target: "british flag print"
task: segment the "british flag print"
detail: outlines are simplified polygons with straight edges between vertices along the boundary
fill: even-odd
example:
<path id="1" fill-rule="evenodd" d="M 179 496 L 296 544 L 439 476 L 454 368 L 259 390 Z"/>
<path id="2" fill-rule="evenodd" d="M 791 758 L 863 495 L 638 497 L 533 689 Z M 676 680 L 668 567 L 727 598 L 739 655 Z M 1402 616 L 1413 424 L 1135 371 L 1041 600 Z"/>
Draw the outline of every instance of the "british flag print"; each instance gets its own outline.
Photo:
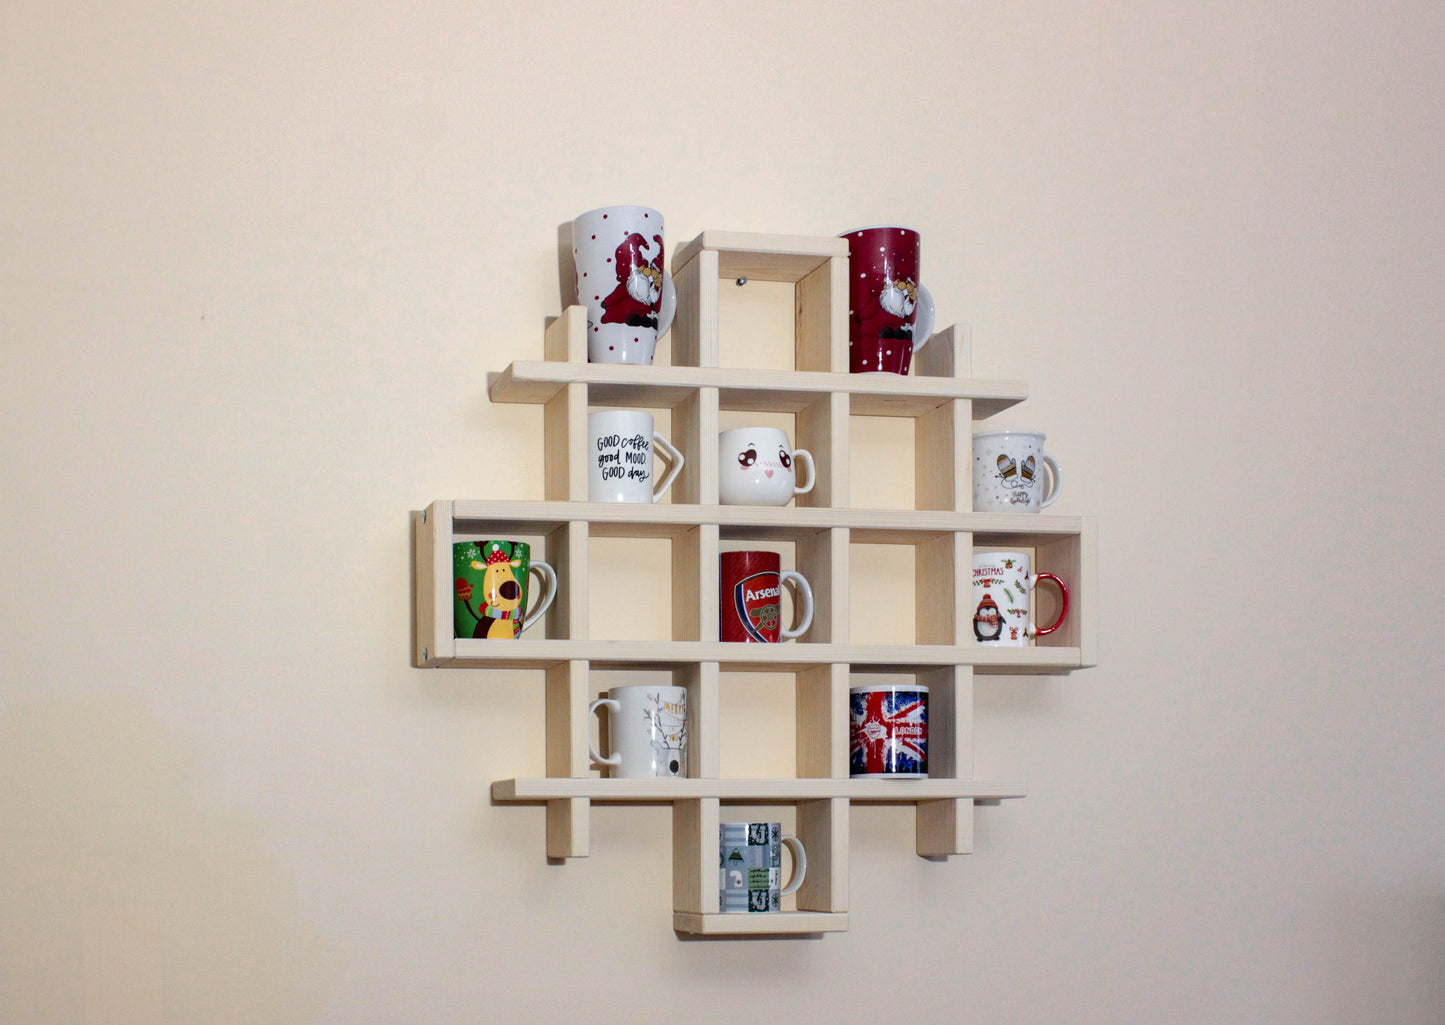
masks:
<path id="1" fill-rule="evenodd" d="M 850 693 L 850 776 L 927 776 L 927 711 L 928 695 L 926 690 L 878 687 L 853 689 Z"/>

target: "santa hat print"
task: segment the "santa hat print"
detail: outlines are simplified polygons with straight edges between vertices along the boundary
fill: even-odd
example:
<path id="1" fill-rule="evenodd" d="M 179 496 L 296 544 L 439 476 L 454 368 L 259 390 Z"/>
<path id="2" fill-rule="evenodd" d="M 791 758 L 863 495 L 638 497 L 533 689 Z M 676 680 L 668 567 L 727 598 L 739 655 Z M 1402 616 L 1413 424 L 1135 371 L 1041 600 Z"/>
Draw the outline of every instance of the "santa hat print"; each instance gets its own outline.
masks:
<path id="1" fill-rule="evenodd" d="M 651 259 L 648 255 L 649 244 L 640 233 L 634 232 L 627 236 L 617 248 L 615 254 L 615 267 L 618 280 L 624 280 L 635 266 L 651 264 Z M 654 236 L 655 247 L 653 251 L 656 256 L 661 254 L 661 236 Z"/>

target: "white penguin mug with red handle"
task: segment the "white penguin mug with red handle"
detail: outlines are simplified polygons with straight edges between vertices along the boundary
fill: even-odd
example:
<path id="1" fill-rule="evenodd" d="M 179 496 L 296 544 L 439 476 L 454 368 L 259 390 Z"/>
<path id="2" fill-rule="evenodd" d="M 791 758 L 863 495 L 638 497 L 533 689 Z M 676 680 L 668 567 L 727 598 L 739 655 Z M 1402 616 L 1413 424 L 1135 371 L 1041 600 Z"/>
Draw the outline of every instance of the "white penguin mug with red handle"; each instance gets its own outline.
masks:
<path id="1" fill-rule="evenodd" d="M 1062 625 L 1069 611 L 1069 591 L 1063 580 L 1053 573 L 1031 574 L 1029 554 L 1015 551 L 981 551 L 973 555 L 972 600 L 975 608 L 973 627 L 976 641 L 986 645 L 1026 647 L 1033 644 L 1035 637 L 1051 634 Z M 1031 610 L 1033 594 L 1040 580 L 1048 580 L 1059 588 L 1062 603 L 1054 624 L 1041 628 L 1034 623 Z"/>

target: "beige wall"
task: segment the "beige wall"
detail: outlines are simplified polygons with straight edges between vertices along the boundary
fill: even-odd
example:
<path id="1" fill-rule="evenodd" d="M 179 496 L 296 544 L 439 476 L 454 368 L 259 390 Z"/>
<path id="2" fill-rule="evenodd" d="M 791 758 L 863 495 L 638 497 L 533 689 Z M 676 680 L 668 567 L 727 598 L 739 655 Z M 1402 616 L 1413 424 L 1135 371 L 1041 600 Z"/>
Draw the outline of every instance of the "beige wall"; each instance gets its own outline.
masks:
<path id="1" fill-rule="evenodd" d="M 341 4 L 56 3 L 0 5 L 0 521 L 9 553 L 0 608 L 0 1021 L 42 1023 L 561 1021 L 581 1007 L 589 1020 L 735 1022 L 761 1006 L 776 1021 L 1427 1023 L 1445 1006 L 1445 769 L 1439 639 L 1445 162 L 1440 115 L 1445 16 L 1438 4 Z M 1032 796 L 980 814 L 977 854 L 940 864 L 913 857 L 909 809 L 865 806 L 852 816 L 851 931 L 819 940 L 682 941 L 670 930 L 667 809 L 615 806 L 593 816 L 593 857 L 559 867 L 544 860 L 541 808 L 491 806 L 489 780 L 542 772 L 538 677 L 409 668 L 408 513 L 437 498 L 539 498 L 540 413 L 486 402 L 485 373 L 540 354 L 543 318 L 559 312 L 554 226 L 585 208 L 644 201 L 664 211 L 672 248 L 707 228 L 823 234 L 890 219 L 918 226 L 941 321 L 972 324 L 977 376 L 1028 380 L 1032 398 L 998 422 L 1045 429 L 1068 474 L 1058 511 L 1099 516 L 1103 664 L 1069 677 L 983 679 L 979 687 L 978 772 L 1029 779 Z M 739 727 L 775 703 L 766 684 L 729 698 Z M 765 298 L 732 297 L 742 324 Z M 764 328 L 737 341 L 769 351 Z"/>

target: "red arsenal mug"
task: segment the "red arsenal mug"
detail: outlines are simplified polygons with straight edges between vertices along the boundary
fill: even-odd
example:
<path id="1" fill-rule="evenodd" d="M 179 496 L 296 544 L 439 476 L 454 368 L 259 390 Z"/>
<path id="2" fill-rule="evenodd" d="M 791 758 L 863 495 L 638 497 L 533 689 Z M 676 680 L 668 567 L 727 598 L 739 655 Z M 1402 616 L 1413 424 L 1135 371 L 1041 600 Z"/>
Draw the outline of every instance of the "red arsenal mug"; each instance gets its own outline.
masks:
<path id="1" fill-rule="evenodd" d="M 720 641 L 774 643 L 802 635 L 811 625 L 813 606 L 812 591 L 806 579 L 794 570 L 780 570 L 780 555 L 771 551 L 723 552 L 720 557 Z M 781 594 L 784 581 L 793 583 L 800 611 L 799 624 L 794 630 L 784 627 L 781 621 Z"/>

